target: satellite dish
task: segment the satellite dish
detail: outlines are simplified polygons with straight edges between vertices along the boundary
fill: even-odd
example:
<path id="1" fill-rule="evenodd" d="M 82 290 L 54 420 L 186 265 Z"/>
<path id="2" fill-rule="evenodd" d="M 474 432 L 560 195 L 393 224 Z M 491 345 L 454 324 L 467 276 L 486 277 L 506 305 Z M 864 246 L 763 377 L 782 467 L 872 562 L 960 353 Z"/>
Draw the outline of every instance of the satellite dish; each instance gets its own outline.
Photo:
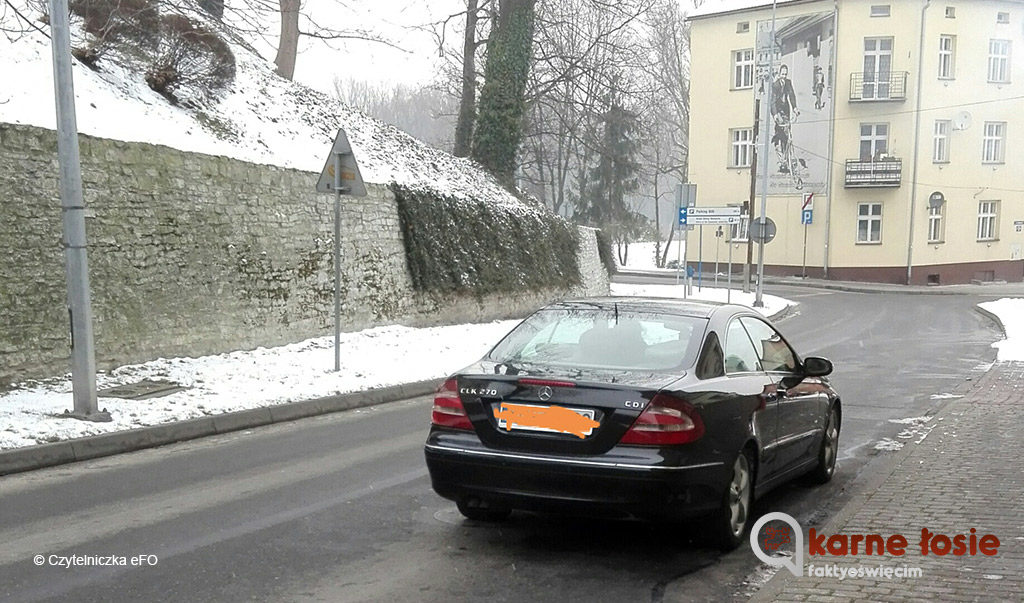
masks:
<path id="1" fill-rule="evenodd" d="M 967 111 L 960 111 L 952 120 L 953 129 L 959 131 L 968 129 L 972 122 L 972 115 Z"/>

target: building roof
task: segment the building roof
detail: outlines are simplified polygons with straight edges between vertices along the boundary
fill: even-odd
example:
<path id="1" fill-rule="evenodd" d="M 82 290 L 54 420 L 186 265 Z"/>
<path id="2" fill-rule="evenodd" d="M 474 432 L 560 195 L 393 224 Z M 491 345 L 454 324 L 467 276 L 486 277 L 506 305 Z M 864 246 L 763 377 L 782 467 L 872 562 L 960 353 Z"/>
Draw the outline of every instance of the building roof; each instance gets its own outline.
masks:
<path id="1" fill-rule="evenodd" d="M 687 19 L 697 19 L 762 9 L 771 7 L 774 0 L 705 0 L 701 6 L 687 15 Z M 777 6 L 817 2 L 823 0 L 777 0 Z"/>

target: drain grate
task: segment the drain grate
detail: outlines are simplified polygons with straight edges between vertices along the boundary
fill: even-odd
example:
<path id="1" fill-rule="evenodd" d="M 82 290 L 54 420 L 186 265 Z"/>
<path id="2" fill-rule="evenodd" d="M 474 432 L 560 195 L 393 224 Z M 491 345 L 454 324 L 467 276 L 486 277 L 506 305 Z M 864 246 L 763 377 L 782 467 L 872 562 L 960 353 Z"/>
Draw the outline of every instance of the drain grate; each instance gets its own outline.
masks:
<path id="1" fill-rule="evenodd" d="M 96 391 L 99 396 L 110 397 L 133 400 L 140 400 L 165 396 L 189 389 L 175 382 L 144 379 L 140 381 L 108 388 Z"/>

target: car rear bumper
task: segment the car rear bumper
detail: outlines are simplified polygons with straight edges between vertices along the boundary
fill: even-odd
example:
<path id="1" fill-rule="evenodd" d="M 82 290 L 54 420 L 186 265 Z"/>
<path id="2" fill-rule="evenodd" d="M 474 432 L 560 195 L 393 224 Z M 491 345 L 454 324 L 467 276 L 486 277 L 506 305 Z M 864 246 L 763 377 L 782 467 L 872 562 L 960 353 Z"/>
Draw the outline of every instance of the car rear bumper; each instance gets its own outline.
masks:
<path id="1" fill-rule="evenodd" d="M 715 462 L 670 466 L 663 464 L 663 457 L 656 448 L 630 447 L 628 454 L 611 454 L 600 457 L 558 457 L 489 449 L 467 437 L 456 442 L 431 439 L 425 447 L 425 456 L 434 490 L 440 495 L 451 500 L 478 498 L 499 505 L 538 511 L 565 511 L 645 517 L 688 517 L 706 514 L 720 506 L 728 479 L 723 462 Z"/>

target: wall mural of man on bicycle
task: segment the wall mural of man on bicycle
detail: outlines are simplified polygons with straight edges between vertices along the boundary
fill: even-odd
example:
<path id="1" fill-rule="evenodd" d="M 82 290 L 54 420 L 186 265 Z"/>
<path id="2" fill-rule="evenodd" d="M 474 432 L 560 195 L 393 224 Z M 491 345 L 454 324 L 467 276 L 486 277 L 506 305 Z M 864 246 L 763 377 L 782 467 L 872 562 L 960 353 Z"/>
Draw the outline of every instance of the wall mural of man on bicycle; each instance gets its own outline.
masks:
<path id="1" fill-rule="evenodd" d="M 771 36 L 772 24 L 770 20 L 758 21 L 756 59 L 757 84 L 755 101 L 761 104 L 760 115 L 768 115 L 767 134 L 773 152 L 768 159 L 768 195 L 794 195 L 803 192 L 825 192 L 828 173 L 828 151 L 831 145 L 829 122 L 832 107 L 834 82 L 832 77 L 833 33 L 833 14 L 827 11 L 798 16 L 776 19 L 774 45 Z M 769 85 L 772 92 L 771 107 L 764 107 Z M 762 185 L 760 176 L 757 180 L 758 193 Z"/>

